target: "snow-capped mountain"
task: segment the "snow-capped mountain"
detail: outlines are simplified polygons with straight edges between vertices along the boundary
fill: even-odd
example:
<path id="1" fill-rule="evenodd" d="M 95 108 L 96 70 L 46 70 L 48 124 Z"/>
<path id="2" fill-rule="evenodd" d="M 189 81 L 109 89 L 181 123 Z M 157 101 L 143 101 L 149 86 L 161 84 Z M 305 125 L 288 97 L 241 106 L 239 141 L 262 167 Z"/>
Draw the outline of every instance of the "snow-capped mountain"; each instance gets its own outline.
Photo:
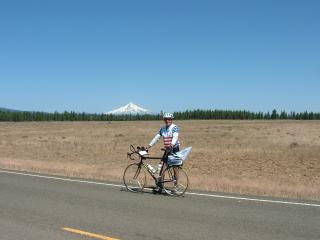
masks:
<path id="1" fill-rule="evenodd" d="M 104 113 L 107 114 L 120 115 L 129 114 L 151 114 L 151 112 L 150 111 L 139 106 L 131 102 L 126 105 L 117 109 Z"/>

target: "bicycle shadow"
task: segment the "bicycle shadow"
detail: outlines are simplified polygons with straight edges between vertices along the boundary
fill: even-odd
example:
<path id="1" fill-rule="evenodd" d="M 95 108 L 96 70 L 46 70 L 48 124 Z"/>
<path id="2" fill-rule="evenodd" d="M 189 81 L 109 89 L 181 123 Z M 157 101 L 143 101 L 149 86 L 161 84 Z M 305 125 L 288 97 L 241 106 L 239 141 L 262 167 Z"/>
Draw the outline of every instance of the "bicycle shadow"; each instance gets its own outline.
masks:
<path id="1" fill-rule="evenodd" d="M 133 192 L 135 191 L 130 191 L 124 187 L 121 188 L 120 191 L 126 192 L 134 194 L 143 194 L 156 195 L 161 196 L 174 197 L 186 197 L 183 195 L 184 196 L 179 196 L 171 195 L 167 193 L 163 190 L 160 192 L 155 189 L 158 189 L 154 186 L 146 186 L 148 187 L 143 187 L 145 188 L 141 191 L 139 191 Z"/>

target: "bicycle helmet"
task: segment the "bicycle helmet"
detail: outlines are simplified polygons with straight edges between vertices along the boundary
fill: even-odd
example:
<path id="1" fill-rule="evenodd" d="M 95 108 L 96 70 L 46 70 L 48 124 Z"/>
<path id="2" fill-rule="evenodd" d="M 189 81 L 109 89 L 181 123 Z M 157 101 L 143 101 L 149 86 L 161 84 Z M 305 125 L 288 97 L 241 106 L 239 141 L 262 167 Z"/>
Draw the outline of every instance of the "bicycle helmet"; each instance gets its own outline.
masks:
<path id="1" fill-rule="evenodd" d="M 165 113 L 163 116 L 163 119 L 173 119 L 174 118 L 173 114 L 169 113 Z"/>

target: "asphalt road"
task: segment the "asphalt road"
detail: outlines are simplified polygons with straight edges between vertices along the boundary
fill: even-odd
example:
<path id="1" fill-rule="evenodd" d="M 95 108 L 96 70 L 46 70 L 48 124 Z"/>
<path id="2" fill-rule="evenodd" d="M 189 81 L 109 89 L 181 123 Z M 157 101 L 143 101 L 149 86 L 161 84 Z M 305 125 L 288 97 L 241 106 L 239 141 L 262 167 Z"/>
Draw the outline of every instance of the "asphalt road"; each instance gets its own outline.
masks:
<path id="1" fill-rule="evenodd" d="M 255 239 L 282 240 L 309 239 L 320 240 L 320 202 L 313 206 L 266 202 L 262 202 L 191 195 L 181 198 L 172 197 L 148 193 L 137 194 L 124 191 L 121 187 L 101 185 L 42 178 L 12 174 L 0 171 L 0 240 L 37 240 L 50 239 L 54 240 L 69 239 L 73 240 L 92 239 L 119 239 L 124 240 L 149 239 L 211 239 L 242 239 L 246 240 Z M 77 233 L 64 230 L 64 228 L 76 229 Z M 83 236 L 84 232 L 100 235 Z"/>

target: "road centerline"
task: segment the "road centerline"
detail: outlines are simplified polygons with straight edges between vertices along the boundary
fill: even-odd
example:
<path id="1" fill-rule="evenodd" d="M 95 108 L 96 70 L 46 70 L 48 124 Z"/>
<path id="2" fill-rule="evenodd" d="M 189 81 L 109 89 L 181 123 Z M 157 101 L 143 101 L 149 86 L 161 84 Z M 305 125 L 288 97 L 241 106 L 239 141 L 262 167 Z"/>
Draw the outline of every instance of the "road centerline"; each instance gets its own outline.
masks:
<path id="1" fill-rule="evenodd" d="M 80 235 L 89 237 L 103 240 L 121 240 L 119 239 L 118 239 L 102 235 L 98 234 L 85 231 L 77 229 L 66 227 L 62 228 L 63 230 L 71 233 L 78 234 Z"/>

